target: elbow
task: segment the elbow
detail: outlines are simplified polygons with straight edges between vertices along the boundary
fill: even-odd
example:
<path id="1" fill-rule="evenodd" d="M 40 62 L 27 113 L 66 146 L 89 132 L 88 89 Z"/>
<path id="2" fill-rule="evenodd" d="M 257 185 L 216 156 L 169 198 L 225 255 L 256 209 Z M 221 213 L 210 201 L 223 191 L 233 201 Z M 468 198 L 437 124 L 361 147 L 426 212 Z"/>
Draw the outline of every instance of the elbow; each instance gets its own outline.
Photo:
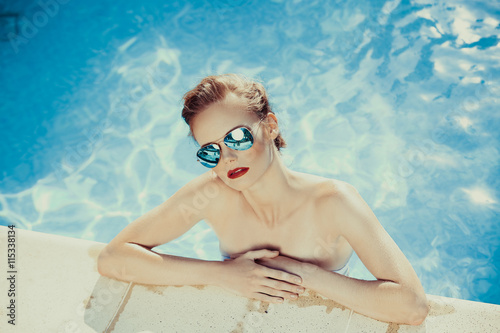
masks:
<path id="1" fill-rule="evenodd" d="M 110 268 L 109 260 L 110 256 L 110 252 L 107 246 L 101 250 L 101 251 L 97 259 L 97 270 L 100 275 L 112 278 L 114 277 L 110 272 L 109 268 Z"/>
<path id="2" fill-rule="evenodd" d="M 407 324 L 415 326 L 421 325 L 425 320 L 429 312 L 429 308 L 426 296 L 424 293 L 415 295 L 409 311 L 408 320 Z"/>

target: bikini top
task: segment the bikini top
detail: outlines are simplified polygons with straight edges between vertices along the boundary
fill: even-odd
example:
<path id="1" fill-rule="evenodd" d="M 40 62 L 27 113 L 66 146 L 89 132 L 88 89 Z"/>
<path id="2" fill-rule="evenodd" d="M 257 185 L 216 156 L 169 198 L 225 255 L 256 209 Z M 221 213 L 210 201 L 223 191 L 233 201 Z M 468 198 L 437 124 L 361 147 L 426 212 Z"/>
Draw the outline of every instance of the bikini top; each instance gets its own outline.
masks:
<path id="1" fill-rule="evenodd" d="M 349 264 L 352 259 L 352 253 L 345 265 L 341 268 L 337 270 L 333 270 L 331 271 L 345 276 L 349 276 L 350 268 Z M 230 256 L 224 251 L 220 248 L 219 247 L 221 254 L 222 260 L 229 259 L 230 259 Z"/>

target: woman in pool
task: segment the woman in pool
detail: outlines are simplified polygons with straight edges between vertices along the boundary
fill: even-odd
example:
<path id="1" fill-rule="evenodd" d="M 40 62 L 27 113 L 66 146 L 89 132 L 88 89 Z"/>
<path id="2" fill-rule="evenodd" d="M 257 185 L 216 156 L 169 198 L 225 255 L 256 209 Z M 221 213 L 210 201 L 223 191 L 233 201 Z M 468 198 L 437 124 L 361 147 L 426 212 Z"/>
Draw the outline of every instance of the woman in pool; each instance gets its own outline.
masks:
<path id="1" fill-rule="evenodd" d="M 208 170 L 185 185 L 163 203 L 127 226 L 101 252 L 98 262 L 99 274 L 114 278 L 144 284 L 167 285 L 217 285 L 245 297 L 276 303 L 298 298 L 306 287 L 367 316 L 383 321 L 415 325 L 422 323 L 428 312 L 425 292 L 412 266 L 354 187 L 346 182 L 298 172 L 289 169 L 283 164 L 279 150 L 286 145 L 279 132 L 278 121 L 270 107 L 265 89 L 262 85 L 235 74 L 208 76 L 184 96 L 183 118 L 190 127 L 190 133 L 201 147 L 197 153 L 198 159 Z M 157 253 L 151 249 L 177 238 L 203 219 L 210 225 L 219 238 L 222 255 L 229 259 L 222 261 L 207 261 Z M 377 280 L 367 281 L 348 277 L 348 262 L 354 251 Z"/>

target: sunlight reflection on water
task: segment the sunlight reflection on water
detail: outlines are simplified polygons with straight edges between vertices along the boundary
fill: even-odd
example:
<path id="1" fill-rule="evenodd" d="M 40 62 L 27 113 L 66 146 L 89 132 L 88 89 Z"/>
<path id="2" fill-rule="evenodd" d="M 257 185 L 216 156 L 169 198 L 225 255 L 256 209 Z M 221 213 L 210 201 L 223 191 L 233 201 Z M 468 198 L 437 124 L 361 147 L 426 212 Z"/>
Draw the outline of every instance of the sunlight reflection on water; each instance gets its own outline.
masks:
<path id="1" fill-rule="evenodd" d="M 498 146 L 499 46 L 491 36 L 498 36 L 499 18 L 485 3 L 415 1 L 412 5 L 389 0 L 382 7 L 366 1 L 334 2 L 271 2 L 263 12 L 257 1 L 213 5 L 206 2 L 161 4 L 152 2 L 143 8 L 131 3 L 126 15 L 111 5 L 90 7 L 86 13 L 78 9 L 79 18 L 88 22 L 95 11 L 106 10 L 121 28 L 131 31 L 113 39 L 113 29 L 94 38 L 112 42 L 112 47 L 87 59 L 93 71 L 86 83 L 76 87 L 47 126 L 47 135 L 37 138 L 50 153 L 32 155 L 33 164 L 4 173 L 0 198 L 2 225 L 15 222 L 19 228 L 108 242 L 132 220 L 156 206 L 205 169 L 195 163 L 195 145 L 187 136 L 188 130 L 180 116 L 182 95 L 206 75 L 234 72 L 261 79 L 268 90 L 288 147 L 283 152 L 286 163 L 292 169 L 347 181 L 355 186 L 411 262 L 428 293 L 495 303 L 500 303 L 498 280 Z M 171 254 L 219 260 L 217 237 L 204 221 L 173 242 L 157 249 Z M 21 61 L 47 37 L 42 30 L 11 59 Z M 9 135 L 1 150 L 11 151 L 20 134 L 4 125 Z M 351 276 L 373 278 L 356 256 Z M 63 26 L 68 18 L 61 14 L 52 23 Z M 37 177 L 29 187 L 24 179 L 30 173 Z M 2 111 L 22 105 L 20 100 L 16 105 L 5 103 Z M 68 3 L 66 10 L 77 10 L 74 4 Z M 57 55 L 58 45 L 48 44 Z M 35 165 L 48 166 L 38 170 Z"/>

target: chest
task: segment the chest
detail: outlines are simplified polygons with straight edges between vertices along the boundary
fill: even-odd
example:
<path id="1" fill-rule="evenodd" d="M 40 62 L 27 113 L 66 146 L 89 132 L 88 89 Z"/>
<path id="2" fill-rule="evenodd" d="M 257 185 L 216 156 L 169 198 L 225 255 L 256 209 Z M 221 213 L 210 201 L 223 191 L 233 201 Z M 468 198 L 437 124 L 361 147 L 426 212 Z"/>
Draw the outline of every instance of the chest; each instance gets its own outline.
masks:
<path id="1" fill-rule="evenodd" d="M 312 199 L 310 199 L 296 205 L 295 209 L 285 218 L 272 225 L 264 223 L 257 218 L 255 213 L 248 207 L 236 202 L 226 206 L 232 208 L 224 211 L 216 218 L 212 218 L 211 225 L 219 239 L 221 251 L 228 253 L 232 258 L 249 251 L 262 249 L 279 250 L 281 254 L 294 259 L 315 264 L 326 269 L 335 269 L 341 267 L 353 251 L 349 244 L 335 228 L 327 227 L 327 223 L 332 223 L 332 216 Z"/>

